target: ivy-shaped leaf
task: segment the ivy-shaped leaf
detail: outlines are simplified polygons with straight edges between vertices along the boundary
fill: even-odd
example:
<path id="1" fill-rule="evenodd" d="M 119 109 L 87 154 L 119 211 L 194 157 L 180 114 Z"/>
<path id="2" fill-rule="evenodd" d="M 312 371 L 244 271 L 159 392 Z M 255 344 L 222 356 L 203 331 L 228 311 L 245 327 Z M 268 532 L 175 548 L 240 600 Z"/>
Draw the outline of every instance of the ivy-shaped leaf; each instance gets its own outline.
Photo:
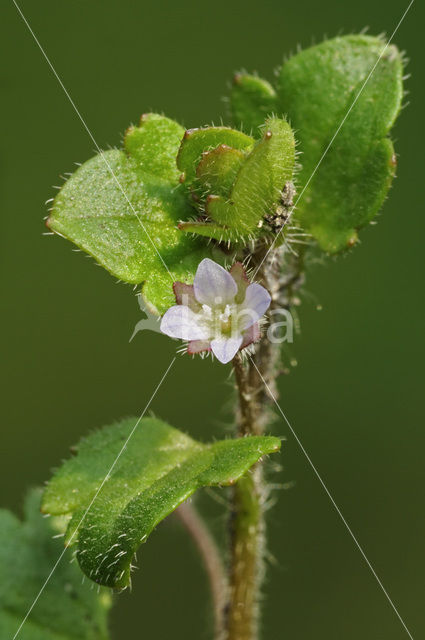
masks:
<path id="1" fill-rule="evenodd" d="M 257 76 L 241 73 L 236 73 L 233 79 L 230 101 L 230 106 L 232 118 L 234 122 L 243 127 L 245 131 L 256 137 L 259 135 L 259 127 L 263 124 L 267 117 L 277 113 L 277 109 L 276 92 L 269 82 Z"/>
<path id="2" fill-rule="evenodd" d="M 400 110 L 402 95 L 402 57 L 394 45 L 388 47 L 382 38 L 363 35 L 350 35 L 329 40 L 307 49 L 288 59 L 280 69 L 275 96 L 265 81 L 243 76 L 233 87 L 230 100 L 235 126 L 242 126 L 244 120 L 259 121 L 263 113 L 273 107 L 277 114 L 284 113 L 294 129 L 299 144 L 301 169 L 297 177 L 299 201 L 296 205 L 295 215 L 300 222 L 317 240 L 322 249 L 332 253 L 353 245 L 357 240 L 357 231 L 373 219 L 382 205 L 395 172 L 396 160 L 392 143 L 387 136 Z"/>
<path id="3" fill-rule="evenodd" d="M 382 205 L 394 175 L 396 163 L 393 146 L 387 135 L 400 109 L 402 94 L 402 61 L 396 46 L 389 46 L 369 78 L 368 77 L 385 47 L 385 42 L 380 38 L 358 35 L 333 39 L 299 53 L 283 65 L 279 79 L 278 92 L 281 109 L 287 113 L 296 131 L 300 144 L 302 170 L 299 176 L 299 190 L 303 188 L 357 96 L 359 97 L 331 145 L 297 206 L 297 218 L 316 238 L 323 249 L 330 252 L 336 252 L 356 243 L 358 230 L 372 220 Z"/>
<path id="4" fill-rule="evenodd" d="M 5 640 L 13 638 L 36 596 L 59 557 L 63 548 L 61 540 L 52 538 L 63 530 L 62 518 L 43 518 L 39 511 L 41 491 L 35 490 L 28 495 L 25 505 L 25 518 L 23 523 L 7 510 L 0 510 L 0 638 Z M 19 640 L 104 640 L 108 639 L 107 626 L 107 613 L 111 603 L 110 593 L 94 590 L 88 582 L 82 583 L 80 570 L 74 561 L 71 565 L 68 558 L 64 558 L 57 566 L 35 606 L 19 632 Z"/>
<path id="5" fill-rule="evenodd" d="M 179 147 L 185 130 L 176 122 L 163 116 L 153 113 L 148 113 L 141 116 L 139 127 L 132 126 L 128 129 L 124 138 L 124 146 L 129 155 L 135 160 L 140 170 L 176 183 L 179 178 L 179 172 L 176 163 L 176 151 Z"/>
<path id="6" fill-rule="evenodd" d="M 176 166 L 176 156 L 185 130 L 176 123 L 155 113 L 142 116 L 140 127 L 130 127 L 125 138 L 125 151 L 113 150 L 103 152 L 85 163 L 66 182 L 55 199 L 47 224 L 51 230 L 65 237 L 90 254 L 113 275 L 126 282 L 137 284 L 145 282 L 142 292 L 150 308 L 161 313 L 174 303 L 172 282 L 178 280 L 191 282 L 199 262 L 205 257 L 211 257 L 211 251 L 202 241 L 189 237 L 177 228 L 178 221 L 192 218 L 194 212 L 183 189 L 178 182 L 179 173 Z"/>
<path id="7" fill-rule="evenodd" d="M 209 445 L 202 444 L 157 419 L 147 418 L 141 420 L 121 454 L 117 457 L 137 421 L 135 417 L 101 429 L 80 442 L 76 456 L 69 460 L 57 471 L 45 490 L 42 506 L 44 512 L 52 514 L 73 514 L 67 532 L 67 541 L 78 542 L 76 556 L 83 571 L 93 580 L 101 584 L 116 588 L 126 587 L 130 580 L 130 562 L 137 549 L 147 538 L 157 524 L 200 487 L 235 483 L 260 457 L 280 449 L 280 440 L 273 437 L 250 437 L 233 440 L 219 441 Z M 116 461 L 110 476 L 92 503 L 92 501 L 114 461 Z"/>

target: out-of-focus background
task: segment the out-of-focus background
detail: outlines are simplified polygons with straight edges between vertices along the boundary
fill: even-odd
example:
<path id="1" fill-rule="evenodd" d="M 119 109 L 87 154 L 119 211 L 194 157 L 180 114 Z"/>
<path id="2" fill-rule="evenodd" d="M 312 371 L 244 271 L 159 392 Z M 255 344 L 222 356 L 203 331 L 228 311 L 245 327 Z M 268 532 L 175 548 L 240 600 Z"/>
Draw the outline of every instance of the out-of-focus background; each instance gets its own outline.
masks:
<path id="1" fill-rule="evenodd" d="M 416 0 L 394 39 L 409 56 L 408 104 L 394 130 L 399 161 L 398 175 L 377 226 L 366 229 L 355 252 L 310 269 L 300 312 L 302 330 L 289 354 L 299 363 L 280 383 L 281 405 L 414 637 L 424 636 L 423 602 L 425 585 L 424 428 L 423 262 L 425 231 L 421 129 L 423 125 L 423 39 L 419 30 L 424 8 Z M 94 154 L 93 144 L 41 54 L 11 0 L 2 5 L 1 124 L 2 293 L 1 298 L 2 425 L 0 479 L 1 504 L 19 512 L 27 486 L 42 484 L 80 436 L 117 418 L 141 412 L 173 356 L 177 344 L 159 335 L 142 332 L 129 344 L 130 335 L 141 314 L 132 289 L 114 279 L 62 239 L 44 235 L 45 200 L 53 196 L 63 174 Z M 225 109 L 221 99 L 235 69 L 255 70 L 268 79 L 285 54 L 328 36 L 362 30 L 391 34 L 408 5 L 407 0 L 339 2 L 335 0 L 233 0 L 199 1 L 21 0 L 20 6 L 100 146 L 119 145 L 123 131 L 145 111 L 162 111 L 189 127 L 220 121 Z M 273 481 L 294 484 L 278 493 L 279 503 L 269 515 L 271 557 L 265 588 L 264 639 L 399 640 L 408 637 L 285 423 L 278 421 L 273 431 L 287 437 L 281 458 L 283 470 Z M 112 618 L 113 638 L 211 638 L 207 586 L 194 549 L 179 527 L 170 520 L 159 527 L 141 551 L 132 593 L 119 596 Z M 180 356 L 151 406 L 156 414 L 203 441 L 228 432 L 229 367 Z M 221 509 L 207 493 L 200 500 L 205 511 L 210 511 L 217 530 L 222 524 Z"/>

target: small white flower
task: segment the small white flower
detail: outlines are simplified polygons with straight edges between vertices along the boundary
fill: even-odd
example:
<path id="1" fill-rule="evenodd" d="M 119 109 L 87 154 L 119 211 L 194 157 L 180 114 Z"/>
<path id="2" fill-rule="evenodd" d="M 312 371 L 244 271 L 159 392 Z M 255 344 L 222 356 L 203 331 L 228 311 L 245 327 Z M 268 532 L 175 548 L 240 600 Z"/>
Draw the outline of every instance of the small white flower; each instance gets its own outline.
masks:
<path id="1" fill-rule="evenodd" d="M 257 283 L 250 283 L 241 263 L 235 263 L 229 272 L 207 257 L 198 266 L 193 285 L 175 282 L 173 286 L 177 304 L 166 311 L 161 321 L 161 331 L 168 336 L 188 341 L 188 353 L 199 353 L 203 351 L 211 351 L 221 363 L 227 363 L 232 360 L 237 351 L 260 339 L 259 321 L 267 310 L 271 301 L 270 295 L 266 289 Z"/>

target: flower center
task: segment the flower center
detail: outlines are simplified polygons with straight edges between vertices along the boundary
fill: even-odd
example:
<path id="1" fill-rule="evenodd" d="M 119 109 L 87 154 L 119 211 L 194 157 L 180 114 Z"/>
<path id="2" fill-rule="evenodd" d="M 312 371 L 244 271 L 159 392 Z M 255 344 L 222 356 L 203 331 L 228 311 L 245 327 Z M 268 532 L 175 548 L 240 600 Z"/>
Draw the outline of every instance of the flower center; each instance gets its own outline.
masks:
<path id="1" fill-rule="evenodd" d="M 210 330 L 212 337 L 225 336 L 231 336 L 236 328 L 235 322 L 237 318 L 237 306 L 228 304 L 224 307 L 212 308 L 205 304 L 202 307 L 204 320 Z"/>

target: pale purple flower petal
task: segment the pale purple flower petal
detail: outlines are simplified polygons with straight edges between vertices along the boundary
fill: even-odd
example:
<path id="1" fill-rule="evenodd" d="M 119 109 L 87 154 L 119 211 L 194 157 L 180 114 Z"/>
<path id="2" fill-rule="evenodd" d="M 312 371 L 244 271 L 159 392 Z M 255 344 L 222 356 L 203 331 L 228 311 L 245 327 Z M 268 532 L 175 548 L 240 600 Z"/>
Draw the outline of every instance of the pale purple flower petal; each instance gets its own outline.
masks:
<path id="1" fill-rule="evenodd" d="M 209 259 L 203 259 L 198 267 L 193 285 L 177 282 L 173 284 L 177 305 L 170 308 L 164 315 L 161 322 L 161 331 L 171 337 L 188 341 L 188 353 L 192 354 L 211 351 L 221 363 L 226 364 L 234 358 L 238 351 L 259 340 L 261 336 L 259 321 L 270 305 L 271 297 L 265 288 L 258 284 L 250 284 L 242 263 L 235 263 L 229 272 L 218 264 Z"/>
<path id="2" fill-rule="evenodd" d="M 194 313 L 189 307 L 182 305 L 176 305 L 167 310 L 162 319 L 160 327 L 161 332 L 171 337 L 186 340 L 208 340 L 209 336 L 208 330 L 204 327 L 200 321 L 199 314 Z"/>
<path id="3" fill-rule="evenodd" d="M 243 340 L 242 336 L 231 337 L 227 337 L 221 336 L 221 337 L 211 340 L 211 347 L 212 351 L 216 357 L 221 363 L 225 364 L 231 361 L 238 351 L 241 345 Z"/>
<path id="4" fill-rule="evenodd" d="M 194 288 L 195 296 L 199 303 L 207 305 L 211 307 L 229 304 L 233 302 L 238 289 L 234 280 L 228 271 L 210 259 L 204 258 L 198 266 L 194 281 Z"/>
<path id="5" fill-rule="evenodd" d="M 238 326 L 242 329 L 246 329 L 259 320 L 267 310 L 271 302 L 271 297 L 268 291 L 262 286 L 256 283 L 248 285 L 244 302 L 240 305 L 238 319 Z"/>

